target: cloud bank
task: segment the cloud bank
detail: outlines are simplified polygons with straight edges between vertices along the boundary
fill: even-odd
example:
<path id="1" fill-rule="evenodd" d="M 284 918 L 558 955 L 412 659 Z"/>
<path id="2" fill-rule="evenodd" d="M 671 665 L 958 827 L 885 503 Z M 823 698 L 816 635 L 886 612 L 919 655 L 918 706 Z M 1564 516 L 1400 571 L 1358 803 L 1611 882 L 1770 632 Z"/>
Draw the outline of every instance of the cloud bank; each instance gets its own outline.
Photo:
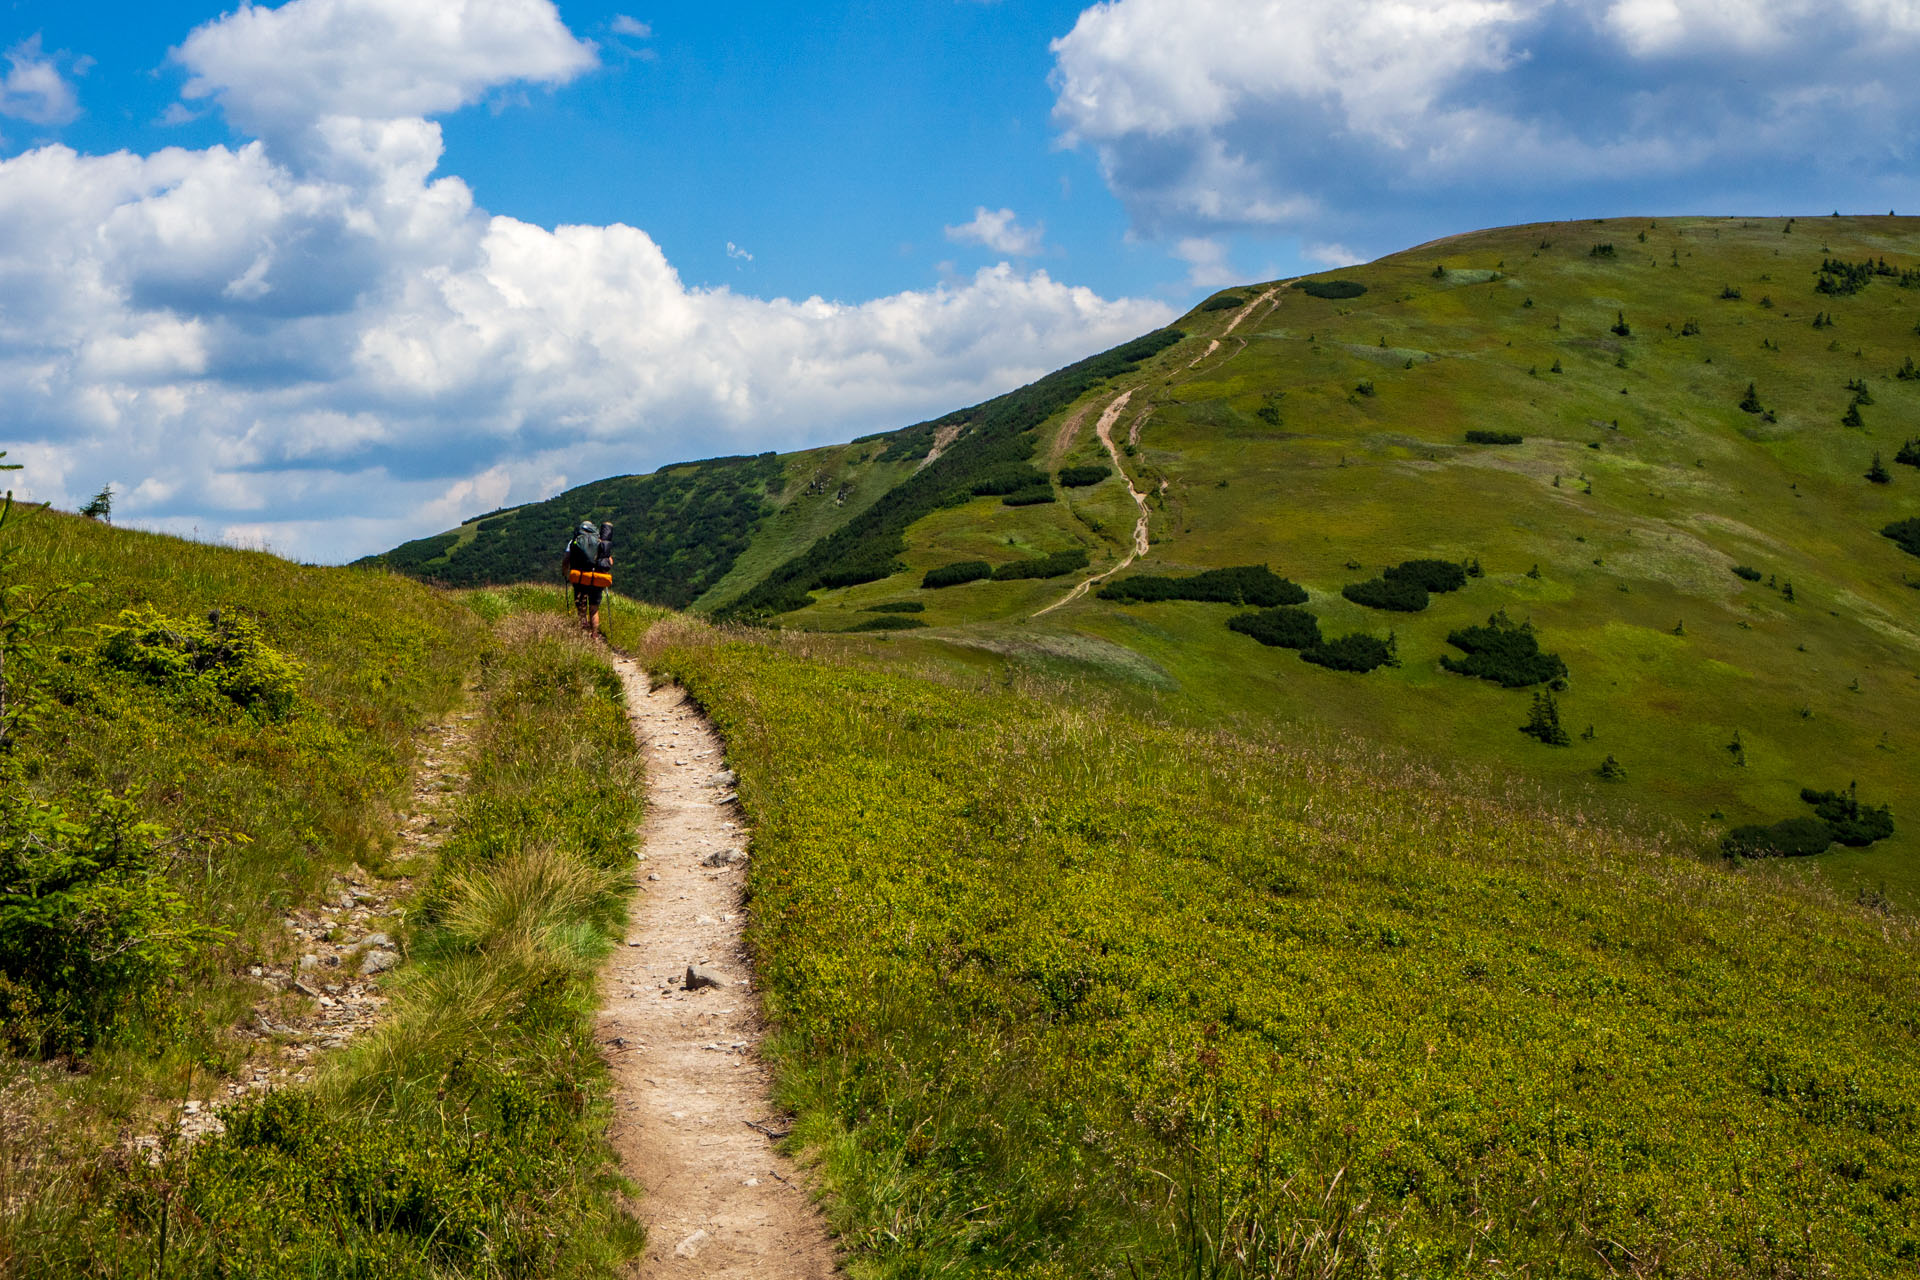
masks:
<path id="1" fill-rule="evenodd" d="M 1603 212 L 1823 211 L 1830 206 L 1881 208 L 1920 189 L 1913 165 L 1920 101 L 1907 70 L 1920 46 L 1920 5 L 1910 0 L 1113 0 L 1090 7 L 1054 46 L 1055 120 L 1069 144 L 1092 148 L 1139 234 L 1171 239 L 1240 230 L 1286 231 L 1323 244 L 1390 250 L 1497 206 L 1513 210 L 1507 221 Z M 1719 209 L 1682 208 L 1701 194 L 1725 202 Z"/>
<path id="2" fill-rule="evenodd" d="M 560 84 L 594 66 L 594 48 L 568 33 L 549 0 L 295 0 L 277 9 L 247 7 L 192 32 L 178 49 L 190 98 L 214 101 L 252 140 L 232 147 L 94 156 L 48 145 L 0 162 L 0 392 L 10 407 L 6 440 L 33 496 L 70 504 L 111 480 L 121 494 L 116 514 L 146 526 L 242 540 L 307 558 L 338 559 L 384 547 L 497 505 L 545 496 L 568 484 L 679 459 L 822 442 L 913 420 L 981 398 L 1166 321 L 1161 304 L 1113 300 L 1002 264 L 960 282 L 860 303 L 756 298 L 687 286 L 646 232 L 625 225 L 543 228 L 480 210 L 459 178 L 439 175 L 441 129 L 428 118 L 515 83 Z"/>

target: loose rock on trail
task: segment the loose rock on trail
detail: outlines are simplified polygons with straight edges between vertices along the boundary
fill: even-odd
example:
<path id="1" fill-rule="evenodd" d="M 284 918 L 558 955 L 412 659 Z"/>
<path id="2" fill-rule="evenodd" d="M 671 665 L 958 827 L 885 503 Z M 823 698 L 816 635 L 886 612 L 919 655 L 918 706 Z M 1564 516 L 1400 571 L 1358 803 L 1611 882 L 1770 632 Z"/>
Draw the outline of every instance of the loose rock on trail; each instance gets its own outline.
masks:
<path id="1" fill-rule="evenodd" d="M 601 975 L 602 1008 L 596 1033 L 613 1071 L 615 1112 L 609 1132 L 624 1172 L 645 1189 L 636 1211 L 650 1235 L 636 1274 L 642 1277 L 752 1277 L 756 1280 L 810 1280 L 835 1274 L 835 1251 L 798 1170 L 773 1147 L 790 1126 L 769 1101 L 769 1072 L 757 1056 L 761 1027 L 743 935 L 746 832 L 716 733 L 678 687 L 653 688 L 637 664 L 623 657 L 616 662 L 647 763 L 648 809 L 627 936 Z"/>

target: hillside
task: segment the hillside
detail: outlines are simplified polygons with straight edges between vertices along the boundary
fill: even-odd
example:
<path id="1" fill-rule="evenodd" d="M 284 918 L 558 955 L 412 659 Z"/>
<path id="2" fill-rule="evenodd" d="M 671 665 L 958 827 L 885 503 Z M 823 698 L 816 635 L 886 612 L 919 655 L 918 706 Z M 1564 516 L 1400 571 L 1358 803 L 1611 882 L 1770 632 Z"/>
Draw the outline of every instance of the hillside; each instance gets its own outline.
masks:
<path id="1" fill-rule="evenodd" d="M 1645 812 L 1684 824 L 1704 850 L 1729 826 L 1811 816 L 1800 791 L 1857 791 L 1860 802 L 1912 813 L 1920 564 L 1881 531 L 1920 514 L 1920 387 L 1911 362 L 1920 350 L 1920 223 L 1891 217 L 1788 220 L 1626 219 L 1519 227 L 1466 235 L 1309 280 L 1252 285 L 1218 294 L 1162 335 L 1000 399 L 844 452 L 834 488 L 893 486 L 853 515 L 807 527 L 763 515 L 720 590 L 699 599 L 722 617 L 822 630 L 923 625 L 951 663 L 1015 665 L 1115 682 L 1161 710 L 1207 723 L 1321 724 L 1529 775 L 1600 813 Z M 1261 563 L 1304 588 L 1321 635 L 1390 638 L 1398 664 L 1363 673 L 1324 669 L 1226 626 L 1235 604 L 1102 599 L 1097 589 L 1043 615 L 1079 581 L 1116 566 L 1133 536 L 1136 508 L 1093 426 L 1129 391 L 1111 426 L 1128 480 L 1148 499 L 1149 552 L 1127 572 L 1163 575 Z M 1449 640 L 1502 614 L 1565 664 L 1564 687 L 1507 687 L 1447 670 L 1469 656 Z M 1820 859 L 1843 884 L 1920 901 L 1916 830 L 1898 821 L 1893 838 Z M 1415 558 L 1467 564 L 1477 575 L 1413 613 L 1355 603 L 1381 571 Z M 1518 732 L 1548 691 L 1569 744 L 1552 747 Z M 1001 574 L 935 590 L 921 586 L 927 570 L 972 561 Z M 874 472 L 927 454 L 951 436 L 938 462 L 897 478 Z"/>

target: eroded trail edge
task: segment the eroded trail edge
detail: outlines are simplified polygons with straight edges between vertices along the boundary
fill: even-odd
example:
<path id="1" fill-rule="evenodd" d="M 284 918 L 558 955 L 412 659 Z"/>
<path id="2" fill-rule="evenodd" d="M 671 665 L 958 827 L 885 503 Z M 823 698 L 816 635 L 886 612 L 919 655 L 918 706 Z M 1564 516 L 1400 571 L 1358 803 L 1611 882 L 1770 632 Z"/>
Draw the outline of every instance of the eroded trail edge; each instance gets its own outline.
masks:
<path id="1" fill-rule="evenodd" d="M 653 687 L 637 663 L 622 657 L 616 661 L 647 767 L 648 808 L 637 872 L 643 892 L 635 895 L 626 937 L 603 971 L 597 1036 L 610 1063 L 616 1089 L 610 1136 L 624 1172 L 645 1190 L 636 1210 L 650 1236 L 635 1274 L 644 1277 L 754 1277 L 758 1280 L 810 1280 L 835 1274 L 835 1249 L 794 1165 L 774 1151 L 771 1137 L 787 1129 L 770 1102 L 770 1073 L 758 1056 L 762 1027 L 743 935 L 746 839 L 718 735 L 679 688 Z"/>

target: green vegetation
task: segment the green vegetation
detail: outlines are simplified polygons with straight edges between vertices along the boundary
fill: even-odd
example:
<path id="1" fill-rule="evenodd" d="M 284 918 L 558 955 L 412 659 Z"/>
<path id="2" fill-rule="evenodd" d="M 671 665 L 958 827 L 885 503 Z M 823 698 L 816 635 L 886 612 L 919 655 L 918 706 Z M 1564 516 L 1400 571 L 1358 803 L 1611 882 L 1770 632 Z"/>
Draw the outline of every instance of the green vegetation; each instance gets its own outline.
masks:
<path id="1" fill-rule="evenodd" d="M 1746 825 L 1734 828 L 1722 841 L 1723 850 L 1730 858 L 1805 857 L 1824 853 L 1834 843 L 1829 825 L 1816 818 L 1800 817 L 1788 819 L 1771 825 Z"/>
<path id="2" fill-rule="evenodd" d="M 1007 495 L 1002 498 L 1002 504 L 1011 507 L 1017 507 L 1039 505 L 1055 502 L 1057 498 L 1050 484 L 1042 484 L 1029 487 Z"/>
<path id="3" fill-rule="evenodd" d="M 782 483 L 784 465 L 774 453 L 752 457 L 723 458 L 664 467 L 651 475 L 616 477 L 584 485 L 547 500 L 484 516 L 457 530 L 407 544 L 365 562 L 452 586 L 476 586 L 554 580 L 567 538 L 579 520 L 612 521 L 616 531 L 616 584 L 629 597 L 678 608 L 687 606 L 725 575 L 749 544 L 767 512 L 767 494 Z"/>
<path id="4" fill-rule="evenodd" d="M 1097 463 L 1064 467 L 1058 473 L 1060 485 L 1065 488 L 1082 488 L 1098 484 L 1113 475 L 1113 470 L 1109 465 Z"/>
<path id="5" fill-rule="evenodd" d="M 1001 565 L 994 569 L 991 576 L 995 581 L 1053 578 L 1083 570 L 1089 563 L 1089 556 L 1085 548 L 1075 547 L 1040 557 L 1012 561 Z"/>
<path id="6" fill-rule="evenodd" d="M 1347 279 L 1301 281 L 1296 287 L 1302 292 L 1316 298 L 1331 300 L 1348 300 L 1364 296 L 1368 291 L 1368 287 L 1358 281 Z"/>
<path id="7" fill-rule="evenodd" d="M 1816 817 L 1827 825 L 1834 842 L 1850 847 L 1864 847 L 1888 838 L 1895 832 L 1890 806 L 1862 806 L 1857 799 L 1857 783 L 1842 792 L 1802 789 L 1800 799 L 1814 807 Z"/>
<path id="8" fill-rule="evenodd" d="M 1266 608 L 1304 603 L 1309 597 L 1302 587 L 1275 574 L 1266 565 L 1245 565 L 1206 571 L 1182 577 L 1138 574 L 1107 583 L 1099 592 L 1100 598 L 1127 603 L 1140 603 L 1175 600 L 1237 604 Z"/>
<path id="9" fill-rule="evenodd" d="M 920 584 L 923 589 L 938 589 L 990 578 L 994 572 L 992 566 L 983 561 L 964 561 L 937 567 L 927 571 Z"/>
<path id="10" fill-rule="evenodd" d="M 1843 1280 L 1898 1273 L 1918 1239 L 1908 1190 L 1920 1181 L 1912 1099 L 1920 1094 L 1920 1059 L 1906 1014 L 1919 994 L 1911 932 L 1808 887 L 1692 859 L 1685 848 L 1597 825 L 1565 800 L 1338 737 L 1187 731 L 1089 700 L 1084 686 L 951 684 L 911 666 L 874 671 L 853 657 L 806 657 L 682 632 L 685 645 L 651 655 L 719 719 L 755 826 L 753 939 L 772 1016 L 781 1095 L 798 1113 L 795 1141 L 819 1152 L 833 1223 L 859 1275 L 1476 1275 L 1491 1256 L 1516 1275 L 1827 1275 Z"/>
<path id="11" fill-rule="evenodd" d="M 1524 442 L 1524 436 L 1514 432 L 1480 429 L 1469 429 L 1465 434 L 1466 441 L 1471 444 L 1494 445 L 1516 445 Z"/>
<path id="12" fill-rule="evenodd" d="M 925 603 L 920 601 L 891 601 L 865 607 L 863 612 L 878 613 L 917 614 L 925 611 Z"/>
<path id="13" fill-rule="evenodd" d="M 718 612 L 717 616 L 741 619 L 762 618 L 807 606 L 813 590 L 861 583 L 889 577 L 905 548 L 904 533 L 913 523 L 973 492 L 976 484 L 997 469 L 1026 464 L 1039 444 L 1032 430 L 1099 382 L 1128 374 L 1184 336 L 1179 330 L 1162 330 L 1062 369 L 1023 388 L 909 432 L 915 440 L 942 427 L 961 427 L 964 432 L 940 457 L 914 473 L 844 525 L 785 563 Z"/>
<path id="14" fill-rule="evenodd" d="M 1373 609 L 1410 613 L 1424 611 L 1430 602 L 1429 593 L 1417 578 L 1388 577 L 1383 575 L 1363 582 L 1348 584 L 1342 587 L 1341 594 L 1354 603 Z"/>
<path id="15" fill-rule="evenodd" d="M 1226 623 L 1230 628 L 1269 646 L 1299 650 L 1318 648 L 1323 643 L 1317 620 L 1311 613 L 1299 608 L 1280 607 L 1235 615 Z"/>
<path id="16" fill-rule="evenodd" d="M 1748 582 L 1759 582 L 1763 576 L 1759 570 L 1745 565 L 1734 565 L 1731 570 L 1734 575 Z"/>
<path id="17" fill-rule="evenodd" d="M 1244 297 L 1233 294 L 1222 294 L 1209 299 L 1200 305 L 1198 310 L 1203 313 L 1234 309 L 1244 305 L 1246 301 Z"/>
<path id="18" fill-rule="evenodd" d="M 1445 594 L 1465 587 L 1469 575 L 1466 566 L 1449 561 L 1434 559 L 1412 559 L 1383 570 L 1381 577 L 1389 581 L 1415 585 L 1432 594 Z"/>
<path id="19" fill-rule="evenodd" d="M 1397 664 L 1392 643 L 1362 633 L 1353 633 L 1301 649 L 1300 656 L 1304 661 L 1335 670 L 1362 673 Z"/>
<path id="20" fill-rule="evenodd" d="M 1910 518 L 1891 523 L 1882 530 L 1882 535 L 1892 540 L 1909 554 L 1920 556 L 1920 518 Z"/>
<path id="21" fill-rule="evenodd" d="M 1439 661 L 1446 670 L 1491 681 L 1507 688 L 1521 688 L 1565 679 L 1568 674 L 1567 666 L 1557 654 L 1542 652 L 1530 622 L 1515 624 L 1501 612 L 1489 617 L 1487 624 L 1454 631 L 1448 635 L 1448 643 L 1464 651 L 1469 656 L 1462 660 L 1444 654 Z"/>
<path id="22" fill-rule="evenodd" d="M 507 620 L 486 662 L 474 763 L 412 939 L 413 962 L 386 1017 L 365 1043 L 341 1054 L 315 1088 L 284 1090 L 227 1112 L 225 1133 L 98 1176 L 16 1257 L 42 1276 L 215 1276 L 376 1275 L 393 1277 L 603 1275 L 638 1247 L 638 1231 L 617 1208 L 604 1127 L 605 1070 L 591 1040 L 595 968 L 624 922 L 632 836 L 643 786 L 616 676 L 561 617 L 524 617 Z"/>
<path id="23" fill-rule="evenodd" d="M 880 632 L 913 630 L 926 627 L 927 623 L 922 618 L 890 614 L 885 614 L 865 620 L 846 629 L 850 632 Z"/>
<path id="24" fill-rule="evenodd" d="M 1527 722 L 1520 728 L 1521 732 L 1545 745 L 1557 747 L 1571 746 L 1571 739 L 1562 725 L 1558 703 L 1552 690 L 1535 693 Z"/>

